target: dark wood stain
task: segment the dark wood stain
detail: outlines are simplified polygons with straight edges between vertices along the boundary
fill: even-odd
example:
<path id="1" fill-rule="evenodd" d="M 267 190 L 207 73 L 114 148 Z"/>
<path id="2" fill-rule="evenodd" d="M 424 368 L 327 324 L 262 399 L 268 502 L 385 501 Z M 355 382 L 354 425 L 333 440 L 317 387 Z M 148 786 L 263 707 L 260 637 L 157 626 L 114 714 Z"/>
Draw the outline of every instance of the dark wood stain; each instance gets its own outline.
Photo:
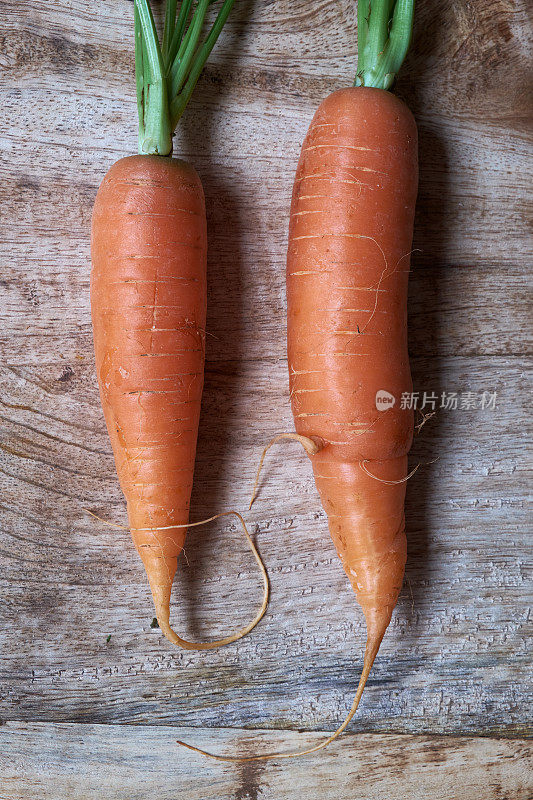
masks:
<path id="1" fill-rule="evenodd" d="M 127 59 L 125 53 L 113 51 L 105 47 L 75 42 L 64 36 L 52 35 L 44 31 L 39 35 L 27 29 L 0 34 L 0 49 L 5 59 L 4 72 L 8 69 L 11 77 L 46 68 L 58 74 L 69 75 L 75 70 L 91 70 L 100 69 L 104 66 L 123 69 Z"/>
<path id="2" fill-rule="evenodd" d="M 259 800 L 262 793 L 261 788 L 261 775 L 265 770 L 266 762 L 243 762 L 239 767 L 239 785 L 235 793 L 234 800 Z"/>
<path id="3" fill-rule="evenodd" d="M 66 365 L 63 369 L 61 374 L 57 380 L 62 383 L 70 381 L 74 375 L 74 371 L 71 366 Z"/>

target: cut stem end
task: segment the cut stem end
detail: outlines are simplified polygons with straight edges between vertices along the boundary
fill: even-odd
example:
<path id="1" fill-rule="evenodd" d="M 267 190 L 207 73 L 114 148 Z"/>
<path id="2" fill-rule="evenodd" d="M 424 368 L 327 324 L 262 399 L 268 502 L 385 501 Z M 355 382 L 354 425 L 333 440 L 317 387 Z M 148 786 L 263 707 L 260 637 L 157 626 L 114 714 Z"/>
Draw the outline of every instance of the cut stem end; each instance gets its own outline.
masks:
<path id="1" fill-rule="evenodd" d="M 139 121 L 139 154 L 167 156 L 172 154 L 172 136 L 177 124 L 187 105 L 204 66 L 229 16 L 234 0 L 224 0 L 207 36 L 202 44 L 202 33 L 212 0 L 199 0 L 194 7 L 191 0 L 183 0 L 178 14 L 176 0 L 166 0 L 165 21 L 162 46 L 159 41 L 149 0 L 134 0 L 135 44 L 135 67 Z"/>
<path id="2" fill-rule="evenodd" d="M 371 87 L 387 90 L 391 88 L 407 53 L 412 35 L 414 12 L 414 0 L 358 0 L 358 61 L 355 85 Z"/>

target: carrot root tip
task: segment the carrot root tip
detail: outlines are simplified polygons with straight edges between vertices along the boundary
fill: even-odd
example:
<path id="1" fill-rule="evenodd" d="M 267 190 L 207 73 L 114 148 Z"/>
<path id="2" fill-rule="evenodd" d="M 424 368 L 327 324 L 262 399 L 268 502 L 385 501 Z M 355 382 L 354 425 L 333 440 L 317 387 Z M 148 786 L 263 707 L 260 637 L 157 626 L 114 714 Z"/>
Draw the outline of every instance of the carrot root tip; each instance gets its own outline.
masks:
<path id="1" fill-rule="evenodd" d="M 241 762 L 288 759 L 306 755 L 322 750 L 340 736 L 350 723 L 357 710 L 372 667 L 386 629 L 385 625 L 385 630 L 381 631 L 375 636 L 373 635 L 367 639 L 362 670 L 356 693 L 351 707 L 342 724 L 327 738 L 315 746 L 298 751 L 281 753 L 272 753 L 249 756 L 229 756 L 214 754 L 177 739 L 177 744 L 214 760 L 229 762 Z"/>
<path id="2" fill-rule="evenodd" d="M 161 631 L 167 640 L 185 650 L 202 650 L 215 649 L 239 640 L 250 632 L 264 616 L 268 604 L 269 594 L 269 581 L 266 568 L 248 530 L 244 519 L 239 512 L 232 510 L 217 514 L 207 519 L 192 523 L 166 526 L 155 528 L 130 528 L 132 535 L 141 532 L 153 532 L 200 526 L 222 517 L 236 516 L 241 524 L 248 543 L 260 570 L 263 582 L 263 597 L 259 611 L 250 623 L 236 633 L 212 642 L 189 642 L 178 635 L 170 624 L 170 596 L 177 558 L 162 558 L 160 551 L 154 559 L 150 545 L 142 544 L 138 548 L 148 576 L 158 623 Z M 82 510 L 110 527 L 127 530 L 125 526 L 107 521 L 87 509 Z"/>

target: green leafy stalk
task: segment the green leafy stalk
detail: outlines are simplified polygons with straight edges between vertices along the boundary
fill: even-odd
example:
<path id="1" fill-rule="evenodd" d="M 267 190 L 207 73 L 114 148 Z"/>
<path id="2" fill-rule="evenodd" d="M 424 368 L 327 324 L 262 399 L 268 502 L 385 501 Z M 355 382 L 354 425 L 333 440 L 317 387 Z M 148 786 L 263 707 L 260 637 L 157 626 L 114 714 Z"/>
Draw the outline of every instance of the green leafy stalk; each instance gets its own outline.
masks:
<path id="1" fill-rule="evenodd" d="M 139 123 L 139 140 L 144 134 L 144 72 L 143 43 L 142 28 L 140 22 L 139 12 L 136 3 L 134 6 L 134 22 L 135 44 L 135 66 L 136 88 Z"/>
<path id="2" fill-rule="evenodd" d="M 210 2 L 210 0 L 199 0 L 198 5 L 193 15 L 189 28 L 170 71 L 170 92 L 173 97 L 178 94 L 184 83 L 190 68 L 200 36 Z"/>
<path id="3" fill-rule="evenodd" d="M 414 14 L 414 0 L 358 0 L 358 66 L 355 84 L 384 89 L 390 89 L 405 58 L 411 39 Z"/>
<path id="4" fill-rule="evenodd" d="M 174 30 L 172 40 L 169 47 L 167 65 L 172 65 L 175 59 L 182 41 L 190 11 L 192 4 L 192 0 L 182 0 L 178 17 Z"/>
<path id="5" fill-rule="evenodd" d="M 138 14 L 138 26 L 141 30 L 142 48 L 142 87 L 139 101 L 142 105 L 142 112 L 139 116 L 139 153 L 144 154 L 168 155 L 172 152 L 172 132 L 170 128 L 168 95 L 164 64 L 154 21 L 150 7 L 147 0 L 135 0 L 135 4 Z"/>
<path id="6" fill-rule="evenodd" d="M 162 48 L 163 59 L 167 60 L 171 41 L 173 36 L 176 20 L 177 4 L 177 0 L 167 0 L 165 11 L 165 18 Z"/>
<path id="7" fill-rule="evenodd" d="M 358 0 L 357 5 L 357 25 L 358 49 L 360 55 L 365 51 L 368 32 L 368 24 L 370 13 L 370 0 Z"/>
<path id="8" fill-rule="evenodd" d="M 176 126 L 192 94 L 204 66 L 213 48 L 228 17 L 235 0 L 225 0 L 205 42 L 199 51 L 193 64 L 186 82 L 181 92 L 174 97 L 170 105 L 171 121 L 173 128 Z"/>
<path id="9" fill-rule="evenodd" d="M 172 150 L 172 134 L 191 96 L 203 68 L 230 13 L 235 0 L 223 0 L 220 10 L 205 40 L 201 44 L 202 32 L 209 7 L 216 0 L 182 0 L 178 9 L 177 0 L 166 0 L 162 46 L 159 42 L 149 0 L 134 0 L 136 89 L 139 120 L 139 153 L 144 154 L 171 155 Z"/>

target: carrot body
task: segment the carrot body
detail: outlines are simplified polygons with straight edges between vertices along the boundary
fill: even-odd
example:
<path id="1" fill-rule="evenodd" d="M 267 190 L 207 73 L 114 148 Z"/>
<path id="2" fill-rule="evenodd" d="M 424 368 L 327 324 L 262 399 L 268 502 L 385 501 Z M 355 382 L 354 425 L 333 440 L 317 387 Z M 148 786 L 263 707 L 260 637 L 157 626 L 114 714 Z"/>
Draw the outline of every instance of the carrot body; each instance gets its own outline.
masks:
<path id="1" fill-rule="evenodd" d="M 417 129 L 411 113 L 399 99 L 382 89 L 358 87 L 339 90 L 325 99 L 313 119 L 303 145 L 292 196 L 287 268 L 288 314 L 288 358 L 292 407 L 297 434 L 322 440 L 323 448 L 311 458 L 315 479 L 337 551 L 365 615 L 368 632 L 367 653 L 376 654 L 401 589 L 406 558 L 404 504 L 407 457 L 413 434 L 413 411 L 399 408 L 401 394 L 412 390 L 407 348 L 407 286 L 417 186 Z M 395 405 L 386 411 L 376 409 L 376 392 L 384 389 L 396 397 Z"/>
<path id="2" fill-rule="evenodd" d="M 339 90 L 325 99 L 315 114 L 302 147 L 292 197 L 287 266 L 288 328 L 288 359 L 291 401 L 297 434 L 285 433 L 275 436 L 262 453 L 251 503 L 267 448 L 281 439 L 298 439 L 310 457 L 319 494 L 328 518 L 330 533 L 366 619 L 367 637 L 363 667 L 352 707 L 339 728 L 319 744 L 297 752 L 271 753 L 243 757 L 213 754 L 180 741 L 184 747 L 222 761 L 255 761 L 290 758 L 318 751 L 334 741 L 345 730 L 355 713 L 402 585 L 406 558 L 404 503 L 408 453 L 413 435 L 413 411 L 399 407 L 401 394 L 412 390 L 407 348 L 407 284 L 418 178 L 416 125 L 408 108 L 399 100 L 381 88 L 361 87 Z M 384 412 L 376 407 L 376 393 L 382 389 L 395 396 L 396 404 Z"/>
<path id="3" fill-rule="evenodd" d="M 416 122 L 404 104 L 388 92 L 407 53 L 413 28 L 414 0 L 358 0 L 358 61 L 355 87 L 334 92 L 322 102 L 312 121 L 302 147 L 292 197 L 287 264 L 288 356 L 291 401 L 296 431 L 277 434 L 263 450 L 252 495 L 253 502 L 266 451 L 277 441 L 296 439 L 308 453 L 333 540 L 366 618 L 367 638 L 362 670 L 352 706 L 341 725 L 321 743 L 303 750 L 241 757 L 213 754 L 182 742 L 186 748 L 223 761 L 286 759 L 315 752 L 332 743 L 346 728 L 355 714 L 401 588 L 406 560 L 404 501 L 408 454 L 413 436 L 413 414 L 399 399 L 412 390 L 407 347 L 407 287 L 418 178 Z M 396 399 L 383 410 L 378 395 Z"/>
<path id="4" fill-rule="evenodd" d="M 196 171 L 184 161 L 149 155 L 125 157 L 110 168 L 97 193 L 92 222 L 91 304 L 97 372 L 101 401 L 113 450 L 120 484 L 125 496 L 133 539 L 146 568 L 160 626 L 164 632 L 169 623 L 169 600 L 178 557 L 184 543 L 186 528 L 162 529 L 188 523 L 204 371 L 206 300 L 206 220 L 203 190 Z"/>

